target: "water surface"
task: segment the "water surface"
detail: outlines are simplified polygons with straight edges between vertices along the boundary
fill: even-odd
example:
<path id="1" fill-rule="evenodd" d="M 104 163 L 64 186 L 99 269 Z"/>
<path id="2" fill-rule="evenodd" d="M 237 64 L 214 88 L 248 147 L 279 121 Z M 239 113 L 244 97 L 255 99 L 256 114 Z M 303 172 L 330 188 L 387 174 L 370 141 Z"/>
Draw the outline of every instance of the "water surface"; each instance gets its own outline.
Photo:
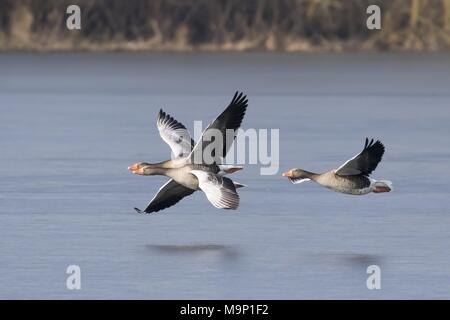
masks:
<path id="1" fill-rule="evenodd" d="M 0 298 L 179 298 L 251 298 L 289 299 L 308 298 L 450 298 L 450 214 L 449 210 L 450 150 L 450 55 L 343 54 L 339 55 L 257 54 L 93 54 L 1 54 L 0 60 Z M 317 172 L 334 168 L 361 150 L 366 136 L 381 138 L 388 150 L 373 177 L 393 180 L 396 192 L 359 197 L 337 194 L 312 184 L 292 185 L 279 175 L 259 176 L 259 165 L 250 165 L 233 177 L 250 187 L 240 190 L 241 206 L 236 212 L 215 210 L 200 191 L 157 215 L 137 215 L 132 207 L 143 208 L 166 178 L 135 176 L 125 169 L 136 161 L 160 161 L 169 157 L 169 149 L 159 137 L 155 125 L 157 111 L 162 107 L 192 130 L 194 120 L 211 121 L 230 100 L 235 90 L 245 90 L 250 100 L 244 128 L 280 128 L 280 172 L 296 166 Z M 73 292 L 66 289 L 66 266 L 78 264 L 82 271 L 82 290 Z M 382 273 L 382 290 L 368 290 L 366 268 L 373 264 L 380 266 Z"/>

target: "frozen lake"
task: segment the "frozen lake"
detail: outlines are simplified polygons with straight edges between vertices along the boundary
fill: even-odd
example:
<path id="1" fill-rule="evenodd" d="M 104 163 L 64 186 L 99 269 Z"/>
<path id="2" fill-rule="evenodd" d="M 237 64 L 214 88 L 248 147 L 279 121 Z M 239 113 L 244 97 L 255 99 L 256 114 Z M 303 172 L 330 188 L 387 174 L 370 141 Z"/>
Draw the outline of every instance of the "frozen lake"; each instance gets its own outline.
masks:
<path id="1" fill-rule="evenodd" d="M 309 55 L 248 53 L 244 54 L 96 54 L 0 54 L 0 298 L 118 298 L 187 299 L 192 298 L 235 299 L 364 298 L 450 298 L 450 55 L 412 54 L 408 55 L 372 54 Z M 199 191 L 173 207 L 154 215 L 137 215 L 132 207 L 143 208 L 167 178 L 135 176 L 126 167 L 138 161 L 156 162 L 169 158 L 169 148 L 159 137 L 155 124 L 157 112 L 161 107 L 192 130 L 194 120 L 210 121 L 228 104 L 235 90 L 242 90 L 249 95 L 249 106 L 243 128 L 280 128 L 280 172 L 273 176 L 260 176 L 258 165 L 248 165 L 232 178 L 249 186 L 240 190 L 241 207 L 235 212 L 216 210 Z M 361 150 L 366 136 L 380 138 L 388 149 L 373 178 L 393 180 L 396 192 L 358 197 L 334 193 L 313 184 L 291 185 L 280 173 L 296 166 L 313 171 L 325 171 L 336 167 Z M 73 264 L 81 266 L 82 287 L 80 291 L 66 289 L 66 267 Z M 381 267 L 381 290 L 368 290 L 366 269 L 370 264 Z"/>

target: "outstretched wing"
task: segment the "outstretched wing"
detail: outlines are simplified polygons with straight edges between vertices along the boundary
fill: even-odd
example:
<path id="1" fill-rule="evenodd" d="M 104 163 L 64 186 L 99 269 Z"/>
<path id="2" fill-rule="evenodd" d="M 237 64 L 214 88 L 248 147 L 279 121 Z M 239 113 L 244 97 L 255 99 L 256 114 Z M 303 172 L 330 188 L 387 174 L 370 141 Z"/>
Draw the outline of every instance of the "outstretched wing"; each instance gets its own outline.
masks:
<path id="1" fill-rule="evenodd" d="M 187 188 L 171 179 L 161 187 L 158 192 L 143 211 L 137 208 L 134 209 L 139 213 L 150 213 L 157 212 L 164 209 L 174 205 L 178 202 L 183 198 L 196 191 L 188 188 Z"/>
<path id="2" fill-rule="evenodd" d="M 197 177 L 199 182 L 199 187 L 205 194 L 208 199 L 213 205 L 214 207 L 224 209 L 237 209 L 239 205 L 239 196 L 236 191 L 236 187 L 231 179 L 214 174 L 199 170 L 192 170 L 191 173 Z"/>
<path id="3" fill-rule="evenodd" d="M 368 138 L 366 138 L 364 149 L 357 155 L 346 162 L 338 168 L 335 172 L 338 175 L 344 176 L 349 175 L 362 175 L 367 176 L 371 174 L 376 168 L 378 164 L 381 160 L 385 150 L 384 146 L 378 139 L 375 143 L 373 139 L 369 142 Z"/>
<path id="4" fill-rule="evenodd" d="M 159 112 L 157 120 L 157 127 L 161 137 L 170 147 L 172 152 L 172 158 L 178 158 L 185 157 L 189 155 L 194 145 L 194 142 L 185 126 L 166 113 L 161 109 Z"/>
<path id="5" fill-rule="evenodd" d="M 228 106 L 204 131 L 201 138 L 196 144 L 191 154 L 191 163 L 201 164 L 206 163 L 206 164 L 219 163 L 221 162 L 221 158 L 225 157 L 233 142 L 236 136 L 236 130 L 240 127 L 245 114 L 248 103 L 247 97 L 243 93 L 236 92 L 232 100 Z M 212 151 L 212 155 L 206 155 L 211 159 L 205 159 L 203 152 L 207 149 Z M 216 135 L 218 135 L 220 141 L 217 142 Z M 230 130 L 227 136 L 227 129 Z M 216 145 L 210 146 L 213 142 Z"/>

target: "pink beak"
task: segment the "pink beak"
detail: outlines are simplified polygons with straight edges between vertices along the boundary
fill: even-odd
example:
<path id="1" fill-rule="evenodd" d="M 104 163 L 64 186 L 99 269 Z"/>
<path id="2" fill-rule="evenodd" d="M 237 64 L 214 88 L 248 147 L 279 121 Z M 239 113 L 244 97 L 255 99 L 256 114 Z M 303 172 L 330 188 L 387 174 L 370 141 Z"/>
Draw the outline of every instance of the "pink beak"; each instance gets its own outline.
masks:
<path id="1" fill-rule="evenodd" d="M 139 164 L 135 163 L 137 164 L 134 164 L 130 166 L 128 166 L 128 170 L 132 171 L 136 171 L 139 170 Z"/>
<path id="2" fill-rule="evenodd" d="M 282 176 L 287 177 L 292 177 L 292 175 L 291 171 L 288 171 L 283 173 L 282 172 Z"/>

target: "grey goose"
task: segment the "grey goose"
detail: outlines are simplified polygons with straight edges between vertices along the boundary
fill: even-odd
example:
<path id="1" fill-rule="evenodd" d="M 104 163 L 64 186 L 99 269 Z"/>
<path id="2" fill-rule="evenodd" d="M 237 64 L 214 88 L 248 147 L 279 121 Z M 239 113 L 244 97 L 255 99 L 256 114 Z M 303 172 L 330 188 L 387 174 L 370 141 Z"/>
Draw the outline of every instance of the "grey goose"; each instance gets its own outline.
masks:
<path id="1" fill-rule="evenodd" d="M 157 163 L 138 162 L 128 167 L 133 173 L 146 176 L 151 175 L 162 175 L 170 178 L 159 190 L 144 210 L 134 209 L 139 213 L 154 213 L 172 206 L 182 199 L 198 190 L 203 191 L 208 199 L 214 207 L 225 209 L 238 209 L 240 199 L 236 189 L 245 186 L 223 176 L 243 168 L 238 166 L 220 164 L 221 158 L 225 157 L 236 136 L 236 130 L 240 127 L 245 114 L 248 103 L 247 97 L 243 93 L 236 92 L 231 102 L 221 114 L 206 128 L 198 142 L 195 144 L 185 126 L 160 109 L 157 120 L 157 128 L 162 139 L 170 146 L 172 153 L 172 159 Z M 223 151 L 222 155 L 215 155 L 215 148 L 210 148 L 212 161 L 203 161 L 203 152 L 215 140 L 203 139 L 208 132 L 218 132 L 222 135 Z M 230 129 L 234 131 L 231 137 L 227 135 Z"/>
<path id="2" fill-rule="evenodd" d="M 389 192 L 393 189 L 391 181 L 385 180 L 375 180 L 368 177 L 374 171 L 381 160 L 385 150 L 384 145 L 379 141 L 369 140 L 367 137 L 365 143 L 363 150 L 358 154 L 341 165 L 338 169 L 319 174 L 296 168 L 281 174 L 289 179 L 292 183 L 297 184 L 312 180 L 320 185 L 335 191 L 347 194 L 358 195 L 363 195 L 371 192 L 376 193 L 380 193 Z"/>

